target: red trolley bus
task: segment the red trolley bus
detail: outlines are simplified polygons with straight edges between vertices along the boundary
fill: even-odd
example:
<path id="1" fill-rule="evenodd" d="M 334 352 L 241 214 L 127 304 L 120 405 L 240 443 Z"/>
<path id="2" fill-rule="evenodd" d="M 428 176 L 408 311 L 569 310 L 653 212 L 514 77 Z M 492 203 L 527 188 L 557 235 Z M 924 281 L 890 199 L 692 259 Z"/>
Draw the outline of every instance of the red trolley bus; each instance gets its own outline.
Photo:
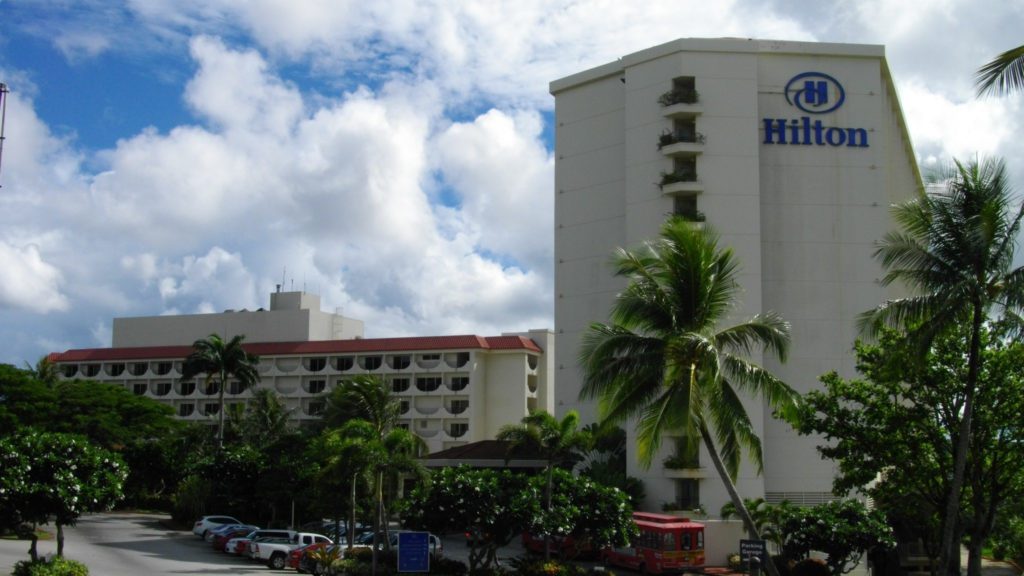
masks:
<path id="1" fill-rule="evenodd" d="M 639 529 L 639 535 L 629 548 L 608 548 L 603 551 L 604 560 L 609 564 L 637 570 L 643 573 L 659 574 L 667 572 L 684 572 L 701 568 L 705 562 L 704 539 L 704 525 L 684 518 L 663 514 L 640 512 L 634 512 L 633 519 Z"/>

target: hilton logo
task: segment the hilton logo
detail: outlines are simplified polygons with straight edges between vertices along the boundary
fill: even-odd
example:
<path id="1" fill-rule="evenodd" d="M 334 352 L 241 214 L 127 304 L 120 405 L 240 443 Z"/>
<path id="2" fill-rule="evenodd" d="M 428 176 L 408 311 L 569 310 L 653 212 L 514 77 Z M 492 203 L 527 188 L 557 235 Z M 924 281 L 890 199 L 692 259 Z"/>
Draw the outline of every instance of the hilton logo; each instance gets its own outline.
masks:
<path id="1" fill-rule="evenodd" d="M 764 144 L 825 145 L 836 147 L 868 147 L 868 131 L 863 128 L 845 128 L 825 126 L 820 119 L 811 120 L 807 115 L 799 118 L 763 118 Z M 829 75 L 817 72 L 806 72 L 794 76 L 787 84 L 784 91 L 786 102 L 790 105 L 807 114 L 827 114 L 840 108 L 845 101 L 845 91 L 840 83 Z"/>

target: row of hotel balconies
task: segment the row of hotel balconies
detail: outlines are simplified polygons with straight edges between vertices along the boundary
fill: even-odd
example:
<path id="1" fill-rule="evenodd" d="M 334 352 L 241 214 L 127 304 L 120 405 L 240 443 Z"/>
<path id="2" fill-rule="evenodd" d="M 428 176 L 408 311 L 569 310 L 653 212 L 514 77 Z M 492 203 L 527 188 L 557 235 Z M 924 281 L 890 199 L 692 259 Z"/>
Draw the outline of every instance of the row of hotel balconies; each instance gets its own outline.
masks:
<path id="1" fill-rule="evenodd" d="M 658 99 L 663 108 L 663 116 L 671 122 L 671 129 L 666 129 L 659 135 L 657 145 L 662 154 L 672 160 L 672 169 L 661 173 L 660 187 L 663 193 L 673 197 L 673 214 L 694 222 L 704 222 L 704 214 L 697 208 L 697 196 L 705 190 L 697 169 L 697 157 L 703 152 L 705 137 L 697 129 L 697 120 L 703 111 L 695 85 L 695 79 L 691 75 L 673 78 L 672 88 Z"/>
<path id="2" fill-rule="evenodd" d="M 471 359 L 471 352 L 452 352 L 448 353 L 386 354 L 323 356 L 295 356 L 262 358 L 257 367 L 261 374 L 279 373 L 288 374 L 296 372 L 309 374 L 330 373 L 385 373 L 424 370 L 428 371 L 462 369 L 468 365 Z M 87 378 L 105 377 L 120 378 L 163 376 L 181 377 L 183 361 L 155 361 L 61 364 L 62 375 L 66 378 L 82 377 Z M 536 368 L 537 358 L 529 356 L 531 370 Z"/>
<path id="3" fill-rule="evenodd" d="M 398 425 L 407 429 L 426 439 L 433 439 L 440 435 L 442 439 L 448 439 L 452 440 L 464 438 L 469 430 L 469 422 L 464 418 L 426 418 L 408 414 L 404 411 Z M 174 403 L 176 413 L 180 419 L 191 421 L 202 421 L 215 418 L 219 411 L 219 403 L 215 401 L 188 401 Z M 322 401 L 303 401 L 294 414 L 300 420 L 307 420 L 319 418 L 325 406 Z M 236 402 L 225 402 L 229 406 Z M 454 413 L 459 415 L 464 409 Z"/>

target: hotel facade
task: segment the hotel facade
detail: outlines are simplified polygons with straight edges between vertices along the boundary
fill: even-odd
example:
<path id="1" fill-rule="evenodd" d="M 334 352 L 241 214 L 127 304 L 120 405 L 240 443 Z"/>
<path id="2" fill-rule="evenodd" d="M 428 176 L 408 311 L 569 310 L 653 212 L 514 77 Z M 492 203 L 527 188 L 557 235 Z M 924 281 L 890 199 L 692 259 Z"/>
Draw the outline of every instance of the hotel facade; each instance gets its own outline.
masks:
<path id="1" fill-rule="evenodd" d="M 173 407 L 179 419 L 215 425 L 219 408 L 217 389 L 204 390 L 201 375 L 192 381 L 181 381 L 182 364 L 194 341 L 214 333 L 226 338 L 245 334 L 245 350 L 259 356 L 258 370 L 261 380 L 257 387 L 275 390 L 288 409 L 294 425 L 319 419 L 331 390 L 357 374 L 381 376 L 401 403 L 400 425 L 422 437 L 431 453 L 494 437 L 502 425 L 516 424 L 533 409 L 553 410 L 553 334 L 549 329 L 487 337 L 473 335 L 388 338 L 363 338 L 363 322 L 320 310 L 320 297 L 311 294 L 279 291 L 271 295 L 270 309 L 229 311 L 223 313 L 114 319 L 112 348 L 78 349 L 49 355 L 66 379 L 78 378 L 114 384 Z M 230 381 L 225 390 L 225 405 L 244 404 L 254 392 Z"/>
<path id="2" fill-rule="evenodd" d="M 554 81 L 549 88 L 555 99 L 556 413 L 578 409 L 586 422 L 596 419 L 595 403 L 580 401 L 581 376 L 577 360 L 581 336 L 591 322 L 605 321 L 623 281 L 612 276 L 609 261 L 615 247 L 633 247 L 657 236 L 668 215 L 675 214 L 718 232 L 721 245 L 733 248 L 741 264 L 741 299 L 731 318 L 741 320 L 760 312 L 776 311 L 792 324 L 792 345 L 787 363 L 752 357 L 801 393 L 817 388 L 819 376 L 834 369 L 847 378 L 854 375 L 855 317 L 895 294 L 878 283 L 882 271 L 872 256 L 875 242 L 894 227 L 888 206 L 912 196 L 922 184 L 882 46 L 725 39 L 681 39 L 622 57 L 616 61 Z M 799 437 L 757 399 L 747 398 L 748 411 L 762 438 L 765 467 L 760 475 L 746 462 L 737 484 L 744 497 L 812 504 L 830 500 L 834 467 L 817 454 L 818 438 Z M 702 509 L 715 516 L 728 497 L 706 456 L 676 453 L 677 438 L 666 438 L 660 455 L 647 470 L 629 458 L 629 473 L 645 481 L 648 509 Z"/>

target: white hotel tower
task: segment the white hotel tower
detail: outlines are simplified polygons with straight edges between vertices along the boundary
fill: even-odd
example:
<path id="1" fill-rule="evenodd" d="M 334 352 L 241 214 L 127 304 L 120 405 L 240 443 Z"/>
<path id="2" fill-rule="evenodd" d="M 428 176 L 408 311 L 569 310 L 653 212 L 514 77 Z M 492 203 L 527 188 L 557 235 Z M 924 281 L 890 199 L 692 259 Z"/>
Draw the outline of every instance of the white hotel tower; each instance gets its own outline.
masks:
<path id="1" fill-rule="evenodd" d="M 616 61 L 550 83 L 556 102 L 556 409 L 559 414 L 578 408 L 585 422 L 595 419 L 595 405 L 578 401 L 581 379 L 577 358 L 581 334 L 592 321 L 606 321 L 614 298 L 624 284 L 610 273 L 609 260 L 615 246 L 633 247 L 656 236 L 669 213 L 682 214 L 714 228 L 741 261 L 742 295 L 734 316 L 741 320 L 763 311 L 777 311 L 792 324 L 792 343 L 788 363 L 765 360 L 764 365 L 801 393 L 819 386 L 817 377 L 831 370 L 853 377 L 856 316 L 893 295 L 878 283 L 882 271 L 871 255 L 876 241 L 893 227 L 888 206 L 911 196 L 922 184 L 882 46 L 725 39 L 681 39 L 622 57 Z M 816 453 L 817 439 L 798 436 L 758 401 L 750 400 L 747 408 L 763 439 L 765 470 L 759 477 L 747 463 L 737 484 L 744 497 L 811 504 L 830 499 L 833 467 Z M 728 497 L 705 455 L 675 455 L 671 438 L 647 471 L 630 459 L 630 473 L 645 481 L 648 509 L 701 507 L 714 516 Z"/>

